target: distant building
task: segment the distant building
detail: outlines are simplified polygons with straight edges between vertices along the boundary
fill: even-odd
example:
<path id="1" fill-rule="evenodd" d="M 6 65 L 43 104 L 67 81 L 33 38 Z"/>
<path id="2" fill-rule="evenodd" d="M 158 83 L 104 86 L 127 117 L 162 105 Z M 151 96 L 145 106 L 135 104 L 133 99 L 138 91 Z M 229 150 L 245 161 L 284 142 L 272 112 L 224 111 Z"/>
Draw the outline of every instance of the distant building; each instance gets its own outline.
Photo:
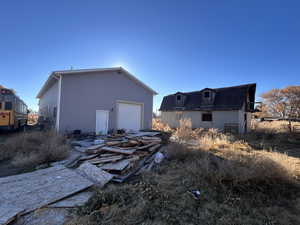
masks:
<path id="1" fill-rule="evenodd" d="M 246 132 L 250 129 L 251 114 L 254 110 L 256 84 L 246 84 L 244 85 L 221 88 L 206 88 L 200 91 L 188 92 L 179 92 L 164 97 L 160 107 L 161 115 L 161 121 L 173 128 L 179 127 L 179 123 L 180 119 L 190 119 L 192 123 L 192 128 L 216 128 L 222 131 L 230 131 L 240 133 Z"/>

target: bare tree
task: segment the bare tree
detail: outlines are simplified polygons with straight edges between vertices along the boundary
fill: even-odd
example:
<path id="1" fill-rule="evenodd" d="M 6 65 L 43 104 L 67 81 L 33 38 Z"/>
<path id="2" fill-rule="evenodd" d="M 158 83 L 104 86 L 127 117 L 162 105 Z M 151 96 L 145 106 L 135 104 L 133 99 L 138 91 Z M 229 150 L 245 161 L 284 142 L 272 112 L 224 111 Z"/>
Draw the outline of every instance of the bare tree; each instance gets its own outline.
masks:
<path id="1" fill-rule="evenodd" d="M 261 97 L 263 99 L 263 103 L 265 106 L 263 109 L 265 112 L 273 116 L 276 116 L 286 118 L 300 118 L 300 86 L 289 86 L 282 89 L 273 89 L 262 94 Z"/>

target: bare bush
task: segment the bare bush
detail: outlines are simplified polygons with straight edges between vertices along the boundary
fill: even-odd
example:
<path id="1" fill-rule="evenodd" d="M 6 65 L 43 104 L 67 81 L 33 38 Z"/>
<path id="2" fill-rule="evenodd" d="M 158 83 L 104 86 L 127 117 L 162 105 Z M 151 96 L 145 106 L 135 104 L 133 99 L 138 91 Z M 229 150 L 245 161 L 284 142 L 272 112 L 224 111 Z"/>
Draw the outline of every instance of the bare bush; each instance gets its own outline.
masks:
<path id="1" fill-rule="evenodd" d="M 166 124 L 161 121 L 160 119 L 156 118 L 157 119 L 153 119 L 152 122 L 152 126 L 153 130 L 156 130 L 166 132 L 170 132 L 173 130 L 169 127 L 170 126 Z"/>
<path id="2" fill-rule="evenodd" d="M 29 166 L 33 166 L 44 163 L 64 159 L 69 154 L 70 148 L 65 139 L 61 136 L 52 131 L 46 132 L 26 132 L 18 134 L 16 136 L 8 138 L 1 146 L 0 155 L 3 159 L 12 159 L 12 163 L 17 166 L 23 167 Z"/>

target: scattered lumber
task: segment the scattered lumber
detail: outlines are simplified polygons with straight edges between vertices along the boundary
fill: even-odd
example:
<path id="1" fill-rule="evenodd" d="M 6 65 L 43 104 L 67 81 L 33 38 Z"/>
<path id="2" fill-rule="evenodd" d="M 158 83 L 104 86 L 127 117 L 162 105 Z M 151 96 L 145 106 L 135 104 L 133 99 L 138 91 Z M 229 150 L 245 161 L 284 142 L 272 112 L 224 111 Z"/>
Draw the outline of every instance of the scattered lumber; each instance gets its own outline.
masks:
<path id="1" fill-rule="evenodd" d="M 103 147 L 102 150 L 105 151 L 109 152 L 118 153 L 122 154 L 129 155 L 133 154 L 136 150 L 137 149 L 133 149 L 123 150 L 118 148 L 108 147 Z"/>
<path id="2" fill-rule="evenodd" d="M 78 155 L 74 155 L 66 162 L 65 166 L 68 168 L 70 168 L 75 167 L 80 160 L 81 156 L 79 153 Z"/>
<path id="3" fill-rule="evenodd" d="M 123 170 L 129 165 L 130 161 L 126 159 L 124 160 L 122 160 L 115 163 L 109 163 L 102 166 L 100 168 L 104 170 L 113 171 L 121 171 Z"/>
<path id="4" fill-rule="evenodd" d="M 157 142 L 151 142 L 151 143 L 143 146 L 137 147 L 137 150 L 143 150 L 148 148 L 152 146 L 157 144 Z"/>
<path id="5" fill-rule="evenodd" d="M 26 173 L 18 175 L 0 178 L 0 225 L 7 224 L 13 220 L 17 216 L 30 212 L 34 210 L 58 201 L 87 188 L 93 185 L 92 182 L 81 176 L 74 171 L 66 168 L 63 166 L 57 166 L 39 170 L 30 173 Z"/>
<path id="6" fill-rule="evenodd" d="M 96 145 L 93 145 L 89 147 L 86 148 L 86 150 L 95 150 L 100 148 L 106 145 L 104 144 L 100 144 Z"/>
<path id="7" fill-rule="evenodd" d="M 78 172 L 85 177 L 95 183 L 96 186 L 102 187 L 112 179 L 113 177 L 114 176 L 106 172 L 100 168 L 97 167 L 88 162 L 85 162 L 79 167 L 77 169 Z"/>
<path id="8" fill-rule="evenodd" d="M 115 155 L 117 156 L 106 157 L 100 158 L 96 158 L 89 160 L 86 161 L 88 162 L 95 165 L 103 163 L 111 162 L 115 162 L 124 158 L 123 157 L 122 155 Z"/>
<path id="9" fill-rule="evenodd" d="M 161 144 L 156 144 L 158 145 L 154 145 L 154 146 L 149 148 L 149 151 L 152 152 L 156 151 L 157 149 L 161 147 Z"/>

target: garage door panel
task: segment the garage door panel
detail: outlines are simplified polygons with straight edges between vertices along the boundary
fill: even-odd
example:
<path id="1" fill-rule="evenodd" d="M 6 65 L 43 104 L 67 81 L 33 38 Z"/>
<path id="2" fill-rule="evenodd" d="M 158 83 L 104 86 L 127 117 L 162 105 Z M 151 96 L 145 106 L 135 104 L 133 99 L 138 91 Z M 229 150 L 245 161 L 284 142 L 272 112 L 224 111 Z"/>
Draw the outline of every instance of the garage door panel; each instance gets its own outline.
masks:
<path id="1" fill-rule="evenodd" d="M 140 104 L 119 103 L 118 103 L 118 129 L 132 130 L 137 131 L 141 129 L 142 113 L 142 105 Z"/>

